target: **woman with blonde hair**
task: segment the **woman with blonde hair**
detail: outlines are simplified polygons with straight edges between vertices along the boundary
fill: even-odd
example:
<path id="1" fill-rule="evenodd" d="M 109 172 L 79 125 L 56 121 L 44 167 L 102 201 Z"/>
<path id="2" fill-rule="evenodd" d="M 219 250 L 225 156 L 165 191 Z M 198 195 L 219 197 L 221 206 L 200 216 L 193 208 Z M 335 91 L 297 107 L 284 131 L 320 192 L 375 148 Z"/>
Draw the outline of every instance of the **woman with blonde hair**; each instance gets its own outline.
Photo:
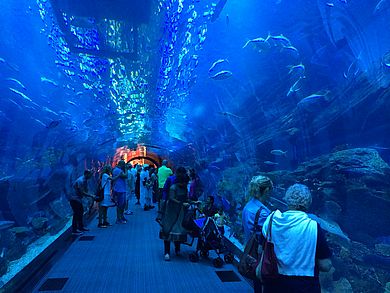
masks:
<path id="1" fill-rule="evenodd" d="M 259 176 L 254 176 L 249 184 L 249 194 L 251 198 L 245 206 L 242 213 L 242 222 L 244 231 L 245 241 L 245 245 L 254 233 L 259 236 L 257 237 L 260 244 L 262 241 L 262 237 L 261 233 L 262 227 L 266 219 L 270 213 L 270 210 L 265 205 L 268 199 L 268 196 L 273 187 L 273 184 L 270 178 L 266 176 L 258 175 Z M 254 279 L 254 292 L 262 292 L 262 285 L 259 279 Z"/>

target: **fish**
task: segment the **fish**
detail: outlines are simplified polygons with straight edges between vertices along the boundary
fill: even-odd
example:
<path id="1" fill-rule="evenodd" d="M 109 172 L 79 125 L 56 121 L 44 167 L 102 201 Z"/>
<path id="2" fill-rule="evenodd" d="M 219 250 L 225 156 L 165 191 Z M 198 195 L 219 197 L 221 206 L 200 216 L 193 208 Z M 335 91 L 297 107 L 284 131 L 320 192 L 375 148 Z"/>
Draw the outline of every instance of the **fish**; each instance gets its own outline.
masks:
<path id="1" fill-rule="evenodd" d="M 291 46 L 283 46 L 282 49 L 289 50 L 297 54 L 298 56 L 299 54 L 299 53 L 298 49 L 293 46 L 289 45 Z"/>
<path id="2" fill-rule="evenodd" d="M 32 99 L 27 96 L 19 91 L 15 89 L 11 88 L 9 88 L 11 91 L 17 94 L 26 100 L 30 101 L 31 103 L 32 101 Z"/>
<path id="3" fill-rule="evenodd" d="M 57 87 L 58 87 L 58 84 L 52 80 L 45 77 L 41 77 L 41 82 L 43 82 L 51 84 Z"/>
<path id="4" fill-rule="evenodd" d="M 308 213 L 309 218 L 310 218 L 315 221 L 319 224 L 321 228 L 330 233 L 341 237 L 342 238 L 347 240 L 350 241 L 349 237 L 342 231 L 340 227 L 337 223 L 329 222 L 313 214 Z"/>
<path id="5" fill-rule="evenodd" d="M 276 150 L 271 150 L 270 153 L 276 156 L 286 156 L 287 152 L 288 151 L 283 151 L 278 149 Z"/>
<path id="6" fill-rule="evenodd" d="M 248 40 L 242 48 L 244 49 L 245 48 L 250 44 L 252 44 L 258 48 L 258 49 L 262 50 L 268 48 L 270 48 L 271 45 L 268 42 L 268 40 L 270 36 L 269 34 L 268 37 L 265 39 L 261 37 L 249 40 Z"/>
<path id="7" fill-rule="evenodd" d="M 283 47 L 287 46 L 285 47 L 291 46 L 291 43 L 289 39 L 282 34 L 275 36 L 269 35 L 269 38 L 273 39 L 271 40 L 280 41 L 283 45 Z"/>
<path id="8" fill-rule="evenodd" d="M 229 63 L 230 62 L 226 59 L 220 59 L 216 61 L 215 61 L 209 69 L 209 72 L 213 71 L 214 68 L 219 64 L 225 62 Z"/>
<path id="9" fill-rule="evenodd" d="M 303 77 L 299 77 L 299 78 L 290 88 L 287 94 L 287 96 L 291 95 L 291 94 L 300 90 L 301 88 L 301 86 L 299 84 L 302 79 L 305 78 L 304 75 Z"/>
<path id="10" fill-rule="evenodd" d="M 77 107 L 77 104 L 74 102 L 69 100 L 68 102 L 67 100 L 68 103 L 76 107 Z"/>
<path id="11" fill-rule="evenodd" d="M 51 129 L 52 129 L 58 126 L 61 122 L 61 120 L 52 120 L 46 127 L 46 128 Z"/>
<path id="12" fill-rule="evenodd" d="M 279 165 L 279 163 L 270 161 L 264 161 L 264 164 L 269 165 Z"/>
<path id="13" fill-rule="evenodd" d="M 222 80 L 230 78 L 233 74 L 231 71 L 223 70 L 225 71 L 221 71 L 212 76 L 210 76 L 211 79 L 218 80 Z"/>
<path id="14" fill-rule="evenodd" d="M 296 72 L 303 76 L 305 72 L 305 66 L 301 63 L 297 65 L 291 65 L 287 67 L 289 70 L 288 74 L 290 74 L 294 72 Z"/>
<path id="15" fill-rule="evenodd" d="M 34 120 L 43 126 L 47 127 L 46 126 L 46 124 L 45 124 L 41 121 L 35 118 L 36 119 L 32 119 Z"/>
<path id="16" fill-rule="evenodd" d="M 241 119 L 245 117 L 241 117 L 229 112 L 217 112 L 220 114 L 224 116 L 227 116 L 236 118 Z"/>
<path id="17" fill-rule="evenodd" d="M 58 116 L 58 114 L 50 109 L 44 106 L 43 109 L 45 111 L 53 114 L 57 116 Z"/>
<path id="18" fill-rule="evenodd" d="M 334 3 L 327 2 L 326 5 L 329 7 L 334 7 Z"/>
<path id="19" fill-rule="evenodd" d="M 0 230 L 3 230 L 13 226 L 16 223 L 13 221 L 1 220 L 0 223 Z"/>
<path id="20" fill-rule="evenodd" d="M 300 107 L 306 107 L 315 104 L 326 102 L 328 102 L 327 96 L 328 92 L 324 93 L 326 94 L 317 94 L 319 93 L 312 94 L 304 98 L 298 102 L 297 106 Z"/>
<path id="21" fill-rule="evenodd" d="M 26 88 L 19 80 L 12 78 L 6 78 L 6 80 L 15 82 L 16 83 L 21 86 L 25 91 L 26 89 Z"/>
<path id="22" fill-rule="evenodd" d="M 374 14 L 378 13 L 385 10 L 389 8 L 390 6 L 389 0 L 380 0 L 375 7 L 374 12 Z"/>
<path id="23" fill-rule="evenodd" d="M 3 181 L 7 181 L 15 176 L 13 175 L 9 175 L 11 176 L 7 176 L 0 178 L 0 182 Z"/>
<path id="24" fill-rule="evenodd" d="M 3 247 L 0 255 L 1 258 L 4 258 L 6 249 L 7 248 Z"/>

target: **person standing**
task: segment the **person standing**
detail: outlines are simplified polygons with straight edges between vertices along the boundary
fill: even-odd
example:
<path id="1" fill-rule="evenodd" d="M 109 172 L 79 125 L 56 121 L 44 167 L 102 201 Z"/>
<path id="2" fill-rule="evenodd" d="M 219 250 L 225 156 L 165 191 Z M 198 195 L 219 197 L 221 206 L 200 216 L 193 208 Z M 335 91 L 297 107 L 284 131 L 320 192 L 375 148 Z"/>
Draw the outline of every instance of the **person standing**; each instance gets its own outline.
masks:
<path id="1" fill-rule="evenodd" d="M 185 242 L 187 238 L 187 232 L 182 225 L 185 213 L 185 209 L 189 206 L 187 186 L 189 179 L 185 167 L 178 167 L 176 171 L 176 178 L 174 184 L 170 186 L 168 198 L 166 199 L 166 203 L 162 205 L 162 209 L 161 230 L 159 235 L 160 239 L 164 240 L 164 259 L 169 262 L 170 258 L 170 242 L 173 241 L 175 246 L 175 252 L 177 256 L 180 252 L 180 243 Z"/>
<path id="2" fill-rule="evenodd" d="M 124 214 L 127 215 L 132 215 L 133 213 L 134 212 L 130 210 L 130 205 L 131 199 L 133 195 L 135 187 L 135 177 L 133 173 L 133 169 L 130 163 L 129 162 L 126 166 L 127 178 L 127 183 L 126 188 L 127 186 L 126 195 L 126 199 L 125 210 Z"/>
<path id="3" fill-rule="evenodd" d="M 282 213 L 278 209 L 273 213 L 273 217 L 269 216 L 264 223 L 262 231 L 265 238 L 270 224 L 272 229 L 271 240 L 274 245 L 274 250 L 277 260 L 278 276 L 270 280 L 265 279 L 263 282 L 264 293 L 281 292 L 287 292 L 296 293 L 300 292 L 321 293 L 319 278 L 319 271 L 328 272 L 332 267 L 331 256 L 331 252 L 326 241 L 324 232 L 316 221 L 310 219 L 306 213 L 312 202 L 312 197 L 310 191 L 307 186 L 300 184 L 294 184 L 287 189 L 284 200 L 288 206 L 288 210 Z"/>
<path id="4" fill-rule="evenodd" d="M 127 221 L 124 216 L 125 203 L 126 199 L 126 184 L 127 174 L 125 168 L 125 162 L 122 160 L 120 160 L 115 168 L 114 167 L 113 174 L 113 198 L 117 205 L 117 218 L 116 223 L 124 224 L 128 222 Z"/>
<path id="5" fill-rule="evenodd" d="M 100 181 L 101 186 L 104 190 L 104 196 L 103 201 L 99 203 L 99 213 L 98 222 L 99 220 L 98 227 L 101 228 L 105 228 L 112 225 L 108 222 L 107 217 L 107 215 L 108 207 L 112 206 L 111 195 L 111 184 L 112 178 L 111 176 L 112 170 L 111 166 L 107 165 L 103 167 L 101 177 L 101 183 Z"/>
<path id="6" fill-rule="evenodd" d="M 160 205 L 160 201 L 162 198 L 163 191 L 164 185 L 168 177 L 172 175 L 173 173 L 171 169 L 167 167 L 167 160 L 163 160 L 162 162 L 162 166 L 159 168 L 158 169 L 157 175 L 158 179 L 158 191 L 157 200 L 159 207 Z"/>
<path id="7" fill-rule="evenodd" d="M 72 235 L 81 235 L 85 231 L 90 231 L 84 227 L 83 220 L 84 210 L 82 202 L 82 197 L 89 197 L 95 199 L 94 195 L 88 193 L 88 180 L 92 178 L 93 172 L 87 169 L 84 172 L 83 176 L 80 176 L 73 184 L 74 192 L 69 200 L 71 207 L 73 211 L 72 228 Z"/>
<path id="8" fill-rule="evenodd" d="M 141 183 L 140 176 L 141 168 L 139 164 L 136 164 L 135 169 L 135 195 L 137 199 L 136 205 L 140 205 L 140 193 Z"/>
<path id="9" fill-rule="evenodd" d="M 252 177 L 249 187 L 249 194 L 251 198 L 245 206 L 242 213 L 242 222 L 244 230 L 244 234 L 245 244 L 249 241 L 250 237 L 255 233 L 258 235 L 258 242 L 262 244 L 261 230 L 266 219 L 270 213 L 270 210 L 266 207 L 266 203 L 268 199 L 268 196 L 273 187 L 271 179 L 265 176 L 260 175 Z M 258 293 L 262 292 L 262 285 L 259 279 L 255 278 L 254 280 L 254 292 Z M 256 228 L 255 225 L 255 219 L 258 212 L 259 214 L 258 220 Z"/>
<path id="10" fill-rule="evenodd" d="M 149 206 L 148 191 L 148 187 L 147 189 L 149 177 L 149 173 L 148 168 L 149 170 L 149 166 L 148 164 L 144 164 L 143 168 L 140 174 L 140 183 L 141 181 L 140 188 L 140 203 L 142 208 L 143 206 L 145 212 L 149 210 L 148 204 Z M 148 203 L 147 201 L 148 199 Z"/>

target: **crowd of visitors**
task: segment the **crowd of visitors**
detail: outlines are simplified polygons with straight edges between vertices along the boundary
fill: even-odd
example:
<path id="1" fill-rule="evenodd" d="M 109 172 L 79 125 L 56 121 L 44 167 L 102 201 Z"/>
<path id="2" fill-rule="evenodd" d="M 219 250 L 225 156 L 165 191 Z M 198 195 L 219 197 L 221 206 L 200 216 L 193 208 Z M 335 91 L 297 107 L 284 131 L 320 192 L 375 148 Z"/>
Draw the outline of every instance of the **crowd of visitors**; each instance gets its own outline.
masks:
<path id="1" fill-rule="evenodd" d="M 273 188 L 273 183 L 269 177 L 259 175 L 252 178 L 248 189 L 250 198 L 242 211 L 242 224 L 244 235 L 244 244 L 250 243 L 249 239 L 257 239 L 255 270 L 253 276 L 254 292 L 321 292 L 319 277 L 319 271 L 329 271 L 332 266 L 330 259 L 331 253 L 324 236 L 324 232 L 315 220 L 310 219 L 306 213 L 310 206 L 312 201 L 311 193 L 305 185 L 295 184 L 287 189 L 284 200 L 288 207 L 285 211 L 276 210 L 271 211 L 268 200 Z M 134 213 L 131 209 L 133 199 L 137 200 L 134 205 L 140 205 L 143 211 L 148 211 L 157 207 L 157 221 L 161 226 L 159 237 L 163 240 L 164 246 L 163 254 L 166 261 L 171 259 L 170 245 L 173 241 L 175 254 L 179 256 L 181 244 L 187 241 L 187 230 L 183 225 L 188 207 L 195 202 L 201 216 L 213 218 L 222 236 L 225 232 L 225 216 L 223 207 L 215 205 L 215 196 L 205 196 L 202 183 L 195 170 L 178 167 L 174 171 L 168 167 L 168 163 L 165 159 L 157 170 L 155 166 L 146 164 L 142 165 L 138 164 L 132 166 L 121 159 L 113 169 L 108 164 L 102 168 L 100 174 L 99 187 L 104 190 L 104 196 L 98 203 L 99 210 L 98 223 L 98 228 L 106 228 L 110 226 L 107 213 L 108 207 L 116 207 L 116 224 L 127 224 L 126 216 Z M 74 192 L 69 201 L 73 211 L 72 229 L 73 235 L 79 235 L 88 230 L 84 226 L 82 197 L 97 198 L 88 191 L 88 180 L 93 177 L 93 171 L 85 170 L 84 174 L 73 183 Z M 267 243 L 272 243 L 275 265 L 278 273 L 272 278 L 263 275 L 263 266 L 265 254 L 262 250 L 267 249 Z M 199 205 L 199 199 L 203 199 L 203 204 Z"/>

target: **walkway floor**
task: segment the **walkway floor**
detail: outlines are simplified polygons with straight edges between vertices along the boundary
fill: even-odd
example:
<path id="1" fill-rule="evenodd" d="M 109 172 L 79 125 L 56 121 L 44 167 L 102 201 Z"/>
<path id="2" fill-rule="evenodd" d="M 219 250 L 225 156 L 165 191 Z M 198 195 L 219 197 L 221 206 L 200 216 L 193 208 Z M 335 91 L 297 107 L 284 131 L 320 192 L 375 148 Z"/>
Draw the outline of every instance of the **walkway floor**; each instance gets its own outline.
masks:
<path id="1" fill-rule="evenodd" d="M 82 236 L 95 236 L 93 240 L 83 242 L 81 237 L 75 241 L 61 258 L 50 270 L 32 292 L 43 292 L 45 282 L 52 278 L 68 278 L 61 290 L 44 290 L 44 292 L 91 292 L 95 293 L 104 292 L 167 292 L 171 293 L 184 292 L 214 293 L 219 292 L 254 292 L 249 284 L 242 278 L 231 264 L 225 264 L 220 270 L 212 266 L 212 259 L 202 259 L 197 263 L 190 262 L 188 256 L 195 248 L 195 242 L 193 247 L 182 246 L 182 255 L 174 256 L 172 244 L 171 262 L 164 261 L 163 254 L 163 242 L 158 238 L 159 226 L 154 220 L 156 213 L 155 209 L 146 212 L 136 205 L 134 215 L 128 216 L 128 224 L 115 224 L 111 227 L 104 229 L 97 228 L 97 219 L 92 222 L 89 228 L 91 230 Z M 234 271 L 240 280 L 233 282 L 222 282 L 216 273 L 220 271 Z M 114 209 L 110 209 L 109 214 L 112 223 L 114 223 L 115 214 Z"/>

